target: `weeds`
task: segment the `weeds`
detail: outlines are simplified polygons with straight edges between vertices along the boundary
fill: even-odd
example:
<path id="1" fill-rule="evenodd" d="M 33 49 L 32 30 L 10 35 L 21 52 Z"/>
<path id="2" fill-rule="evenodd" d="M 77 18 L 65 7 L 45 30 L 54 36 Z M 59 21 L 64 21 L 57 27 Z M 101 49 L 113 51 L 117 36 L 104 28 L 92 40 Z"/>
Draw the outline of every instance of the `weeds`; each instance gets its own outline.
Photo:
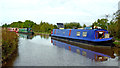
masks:
<path id="1" fill-rule="evenodd" d="M 4 61 L 6 59 L 17 49 L 18 45 L 18 37 L 15 32 L 11 32 L 9 31 L 5 28 L 3 29 L 2 30 L 2 60 Z"/>

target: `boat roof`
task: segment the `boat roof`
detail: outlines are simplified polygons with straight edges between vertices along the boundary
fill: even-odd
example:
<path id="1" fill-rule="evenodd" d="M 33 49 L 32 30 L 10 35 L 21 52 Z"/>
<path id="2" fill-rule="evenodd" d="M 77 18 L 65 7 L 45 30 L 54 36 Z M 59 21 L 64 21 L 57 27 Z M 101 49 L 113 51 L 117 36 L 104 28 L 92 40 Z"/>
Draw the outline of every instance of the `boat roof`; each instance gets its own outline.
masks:
<path id="1" fill-rule="evenodd" d="M 107 30 L 103 29 L 56 29 L 59 30 L 75 30 L 86 31 L 95 31 L 93 32 L 98 31 L 104 31 L 109 32 Z"/>
<path id="2" fill-rule="evenodd" d="M 108 31 L 104 29 L 57 29 L 60 30 L 89 30 L 100 31 Z"/>

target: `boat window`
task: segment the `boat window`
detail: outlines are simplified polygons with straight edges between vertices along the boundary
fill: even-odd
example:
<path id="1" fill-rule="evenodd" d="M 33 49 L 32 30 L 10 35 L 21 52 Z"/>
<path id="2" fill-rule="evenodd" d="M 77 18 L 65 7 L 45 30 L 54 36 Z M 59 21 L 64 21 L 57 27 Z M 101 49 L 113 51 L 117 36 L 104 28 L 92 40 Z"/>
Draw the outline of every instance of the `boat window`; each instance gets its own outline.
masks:
<path id="1" fill-rule="evenodd" d="M 78 30 L 77 35 L 78 36 L 80 36 L 80 32 Z"/>
<path id="2" fill-rule="evenodd" d="M 109 34 L 105 34 L 105 38 L 109 38 Z"/>
<path id="3" fill-rule="evenodd" d="M 87 32 L 83 32 L 83 37 L 86 37 L 87 36 Z"/>

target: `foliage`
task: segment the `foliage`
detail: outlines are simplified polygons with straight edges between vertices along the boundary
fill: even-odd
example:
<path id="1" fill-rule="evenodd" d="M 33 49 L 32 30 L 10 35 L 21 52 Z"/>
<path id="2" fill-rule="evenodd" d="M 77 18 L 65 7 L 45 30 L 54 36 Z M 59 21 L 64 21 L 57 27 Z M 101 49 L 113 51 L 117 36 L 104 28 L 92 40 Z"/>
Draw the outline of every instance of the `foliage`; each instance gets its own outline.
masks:
<path id="1" fill-rule="evenodd" d="M 120 38 L 120 25 L 119 21 L 115 21 L 117 22 L 112 22 L 108 25 L 108 29 L 109 29 L 111 35 L 117 38 Z"/>
<path id="2" fill-rule="evenodd" d="M 114 38 L 119 41 L 120 41 L 120 38 Z"/>
<path id="3" fill-rule="evenodd" d="M 64 26 L 65 29 L 70 29 L 77 28 L 81 28 L 82 26 L 81 27 L 80 23 L 75 22 L 71 22 L 69 23 L 65 23 Z"/>
<path id="4" fill-rule="evenodd" d="M 84 28 L 87 26 L 84 24 L 83 27 Z"/>
<path id="5" fill-rule="evenodd" d="M 52 24 L 46 23 L 48 22 L 42 22 L 41 20 L 40 24 L 37 24 L 30 20 L 26 20 L 25 22 L 17 21 L 19 22 L 14 22 L 8 25 L 6 24 L 5 24 L 1 27 L 9 27 L 22 28 L 32 28 L 34 32 L 40 32 L 51 33 L 51 30 L 55 29 L 56 27 L 57 29 L 57 26 Z"/>
<path id="6" fill-rule="evenodd" d="M 35 25 L 37 24 L 32 21 L 28 20 L 24 21 L 26 22 L 17 21 L 19 22 L 14 22 L 10 24 L 10 27 L 23 28 L 30 28 Z"/>
<path id="7" fill-rule="evenodd" d="M 47 33 L 51 33 L 51 29 L 52 30 L 56 28 L 56 25 L 53 25 L 46 22 L 42 22 L 41 20 L 40 24 L 36 25 L 35 25 L 32 27 L 33 31 L 38 32 Z"/>
<path id="8" fill-rule="evenodd" d="M 120 38 L 120 15 L 117 11 L 116 13 L 113 13 L 116 15 L 114 20 L 111 20 L 108 26 L 108 28 L 110 32 L 110 34 L 116 38 Z"/>
<path id="9" fill-rule="evenodd" d="M 10 26 L 5 23 L 5 24 L 1 26 L 3 27 L 8 27 Z"/>
<path id="10" fill-rule="evenodd" d="M 103 29 L 105 29 L 109 31 L 111 36 L 114 36 L 116 38 L 120 38 L 120 14 L 115 13 L 118 15 L 115 16 L 115 20 L 111 20 L 109 24 L 107 19 L 99 19 L 93 23 L 94 26 L 98 26 L 102 28 Z"/>
<path id="11" fill-rule="evenodd" d="M 98 26 L 102 28 L 102 29 L 106 29 L 107 31 L 107 27 L 108 23 L 107 24 L 108 20 L 106 19 L 99 19 L 93 23 L 94 26 Z"/>
<path id="12" fill-rule="evenodd" d="M 113 42 L 114 44 L 119 45 L 120 45 L 120 42 Z"/>
<path id="13" fill-rule="evenodd" d="M 7 58 L 17 49 L 18 45 L 18 35 L 17 37 L 16 33 L 12 32 L 10 32 L 5 28 L 3 29 L 2 30 L 2 56 L 3 60 Z"/>

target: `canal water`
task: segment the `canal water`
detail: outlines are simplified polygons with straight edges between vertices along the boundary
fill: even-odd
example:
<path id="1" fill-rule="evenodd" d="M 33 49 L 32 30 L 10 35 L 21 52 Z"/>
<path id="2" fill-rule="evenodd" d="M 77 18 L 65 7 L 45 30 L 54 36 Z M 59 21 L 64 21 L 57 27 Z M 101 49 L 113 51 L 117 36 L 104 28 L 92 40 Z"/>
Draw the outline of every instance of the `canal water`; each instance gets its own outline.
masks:
<path id="1" fill-rule="evenodd" d="M 63 41 L 53 38 L 52 38 L 49 36 L 40 35 L 34 36 L 22 34 L 18 34 L 19 36 L 19 45 L 17 53 L 15 54 L 11 60 L 10 59 L 6 65 L 7 66 L 118 66 L 119 59 L 118 50 L 120 50 L 115 47 L 105 46 L 92 46 L 80 44 L 75 44 L 71 42 L 71 43 L 68 41 Z"/>

